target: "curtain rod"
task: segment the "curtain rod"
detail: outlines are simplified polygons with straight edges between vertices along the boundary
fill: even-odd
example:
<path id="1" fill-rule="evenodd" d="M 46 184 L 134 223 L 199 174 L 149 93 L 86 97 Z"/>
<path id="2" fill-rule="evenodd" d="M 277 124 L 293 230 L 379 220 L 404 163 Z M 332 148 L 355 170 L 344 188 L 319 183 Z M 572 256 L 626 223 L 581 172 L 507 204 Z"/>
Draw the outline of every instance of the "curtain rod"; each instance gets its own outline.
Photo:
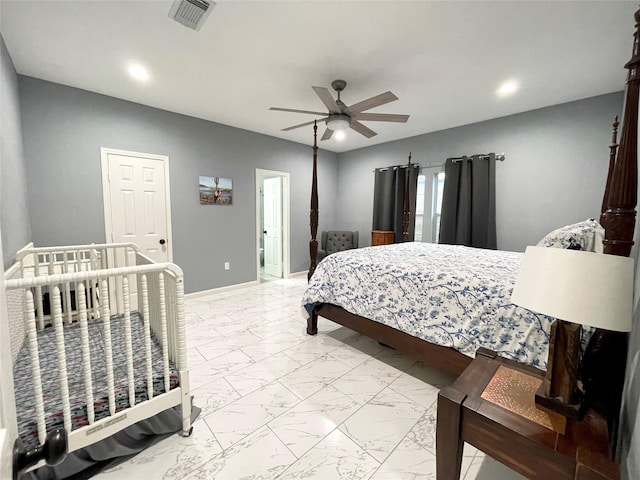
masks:
<path id="1" fill-rule="evenodd" d="M 416 166 L 420 168 L 420 165 L 415 163 L 411 163 L 412 154 L 413 153 L 409 152 L 408 160 L 408 164 L 404 164 L 398 165 L 379 168 L 373 170 L 374 172 L 377 171 L 385 171 L 389 169 L 406 168 L 410 165 L 414 167 Z"/>
<path id="2" fill-rule="evenodd" d="M 446 163 L 432 163 L 434 164 L 429 164 L 421 165 L 421 168 L 433 168 L 444 167 Z M 505 154 L 496 154 L 496 160 L 499 161 L 503 161 L 506 159 Z M 449 158 L 455 162 L 461 161 L 464 157 L 451 157 L 453 158 Z M 483 154 L 485 155 L 477 155 L 481 158 L 486 158 L 490 155 L 487 154 Z"/>
<path id="3" fill-rule="evenodd" d="M 406 168 L 407 168 L 407 164 L 403 164 L 401 165 L 397 165 L 385 167 L 382 167 L 373 169 L 374 173 L 376 171 L 385 171 L 389 169 Z M 412 163 L 410 167 L 422 167 L 420 164 L 416 163 Z"/>
<path id="4" fill-rule="evenodd" d="M 504 161 L 505 159 L 505 154 L 503 153 L 501 154 L 495 154 L 495 157 L 496 161 Z M 476 156 L 483 159 L 488 158 L 489 158 L 490 154 L 476 154 L 471 156 L 467 156 L 467 158 L 469 158 L 473 156 Z M 455 163 L 455 161 L 459 161 L 463 160 L 464 157 L 451 157 L 446 160 L 452 159 Z"/>
<path id="5" fill-rule="evenodd" d="M 416 163 L 412 163 L 411 166 L 417 166 L 421 168 L 431 168 L 444 167 L 445 163 L 422 164 Z M 407 164 L 398 165 L 378 168 L 373 169 L 373 171 L 384 171 L 393 168 L 406 168 Z M 501 154 L 496 154 L 496 161 L 505 161 L 505 154 L 503 153 Z M 455 162 L 461 161 L 464 157 L 453 157 L 449 158 Z M 488 158 L 490 154 L 482 154 L 480 155 L 475 155 L 481 158 Z"/>

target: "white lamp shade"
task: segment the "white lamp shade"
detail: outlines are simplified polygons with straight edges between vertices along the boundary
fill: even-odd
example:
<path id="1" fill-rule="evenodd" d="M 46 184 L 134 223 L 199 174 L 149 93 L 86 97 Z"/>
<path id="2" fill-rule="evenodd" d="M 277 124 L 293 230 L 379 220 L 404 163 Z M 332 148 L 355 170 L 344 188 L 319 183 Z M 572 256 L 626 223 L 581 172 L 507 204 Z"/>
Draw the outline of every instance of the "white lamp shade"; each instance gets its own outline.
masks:
<path id="1" fill-rule="evenodd" d="M 588 326 L 616 331 L 632 331 L 632 310 L 634 262 L 631 258 L 613 255 L 554 248 L 529 246 L 525 251 L 511 299 L 513 303 L 533 311 L 563 320 Z"/>
<path id="2" fill-rule="evenodd" d="M 326 123 L 328 128 L 334 131 L 339 131 L 348 129 L 350 125 L 349 121 L 349 117 L 345 115 L 336 114 L 330 116 Z"/>

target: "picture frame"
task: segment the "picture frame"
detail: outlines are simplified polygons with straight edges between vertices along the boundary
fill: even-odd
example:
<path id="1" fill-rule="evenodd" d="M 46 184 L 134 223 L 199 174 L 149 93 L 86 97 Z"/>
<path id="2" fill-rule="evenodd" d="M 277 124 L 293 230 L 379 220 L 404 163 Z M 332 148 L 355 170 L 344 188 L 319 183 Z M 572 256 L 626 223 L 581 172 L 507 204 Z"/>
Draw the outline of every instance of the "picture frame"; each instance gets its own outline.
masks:
<path id="1" fill-rule="evenodd" d="M 229 206 L 233 204 L 233 184 L 232 179 L 214 176 L 199 176 L 199 197 L 201 205 L 227 205 Z"/>

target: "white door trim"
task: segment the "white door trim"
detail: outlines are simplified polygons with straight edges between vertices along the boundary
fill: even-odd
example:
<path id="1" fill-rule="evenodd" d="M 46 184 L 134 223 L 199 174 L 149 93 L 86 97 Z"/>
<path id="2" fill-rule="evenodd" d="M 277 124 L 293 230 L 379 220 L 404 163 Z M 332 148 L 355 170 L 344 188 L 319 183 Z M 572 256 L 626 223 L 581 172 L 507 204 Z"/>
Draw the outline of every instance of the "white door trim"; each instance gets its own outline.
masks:
<path id="1" fill-rule="evenodd" d="M 108 243 L 113 243 L 113 228 L 111 220 L 112 209 L 111 208 L 109 181 L 109 170 L 108 155 L 111 154 L 154 159 L 162 161 L 164 166 L 165 190 L 167 237 L 167 252 L 169 262 L 173 262 L 173 249 L 171 215 L 170 186 L 169 175 L 169 157 L 164 155 L 151 154 L 121 150 L 102 147 L 100 148 L 101 156 L 102 184 L 106 241 Z"/>
<path id="2" fill-rule="evenodd" d="M 260 238 L 263 234 L 260 225 L 260 218 L 261 214 L 260 203 L 260 194 L 261 178 L 265 176 L 280 176 L 282 179 L 282 205 L 283 209 L 282 226 L 282 241 L 283 257 L 282 255 L 283 278 L 286 279 L 290 278 L 290 173 L 256 168 L 255 182 L 256 218 L 256 277 L 259 284 L 260 282 Z"/>

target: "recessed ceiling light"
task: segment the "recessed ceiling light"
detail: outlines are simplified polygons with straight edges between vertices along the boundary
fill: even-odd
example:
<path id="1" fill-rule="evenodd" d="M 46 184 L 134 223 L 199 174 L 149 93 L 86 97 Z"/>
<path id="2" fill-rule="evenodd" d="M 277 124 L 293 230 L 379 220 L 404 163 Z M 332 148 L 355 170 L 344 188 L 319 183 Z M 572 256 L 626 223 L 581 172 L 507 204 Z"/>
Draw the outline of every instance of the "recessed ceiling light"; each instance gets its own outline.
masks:
<path id="1" fill-rule="evenodd" d="M 335 132 L 335 139 L 339 141 L 340 141 L 344 140 L 346 136 L 346 132 L 344 130 L 340 130 Z"/>
<path id="2" fill-rule="evenodd" d="M 139 64 L 130 64 L 128 68 L 128 73 L 134 78 L 142 82 L 146 82 L 150 79 L 150 75 L 147 69 L 143 66 Z"/>
<path id="3" fill-rule="evenodd" d="M 505 97 L 513 94 L 519 89 L 519 85 L 517 81 L 513 80 L 508 80 L 501 85 L 496 92 L 496 95 L 500 97 Z"/>

